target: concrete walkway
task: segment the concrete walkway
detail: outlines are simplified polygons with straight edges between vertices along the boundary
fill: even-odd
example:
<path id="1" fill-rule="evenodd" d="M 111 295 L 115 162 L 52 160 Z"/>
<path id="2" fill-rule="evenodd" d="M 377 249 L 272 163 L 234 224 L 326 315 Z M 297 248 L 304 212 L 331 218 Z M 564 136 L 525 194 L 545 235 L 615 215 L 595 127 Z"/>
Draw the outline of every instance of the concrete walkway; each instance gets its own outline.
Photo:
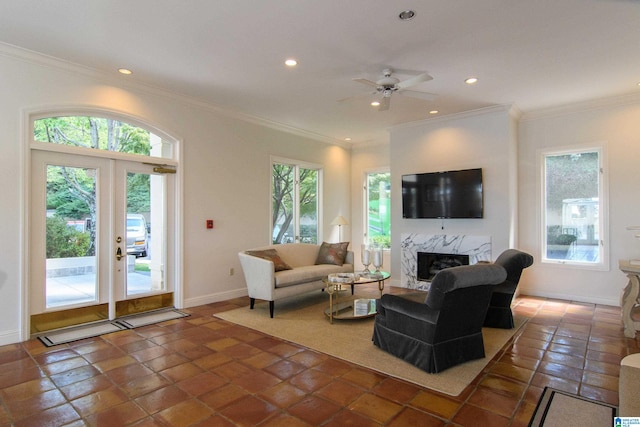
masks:
<path id="1" fill-rule="evenodd" d="M 51 277 L 47 279 L 47 307 L 53 307 L 95 301 L 96 285 L 96 274 L 82 274 L 78 275 L 55 277 Z M 127 276 L 127 287 L 129 295 L 150 292 L 151 288 L 151 278 L 149 272 L 129 272 Z"/>

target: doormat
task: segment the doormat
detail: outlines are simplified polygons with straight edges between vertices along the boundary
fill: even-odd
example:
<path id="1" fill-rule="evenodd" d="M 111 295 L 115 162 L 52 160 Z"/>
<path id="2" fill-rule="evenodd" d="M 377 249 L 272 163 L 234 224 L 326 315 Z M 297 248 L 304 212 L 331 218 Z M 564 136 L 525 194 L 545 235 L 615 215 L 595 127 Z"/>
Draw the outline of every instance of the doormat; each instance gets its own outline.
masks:
<path id="1" fill-rule="evenodd" d="M 48 347 L 94 337 L 118 331 L 125 330 L 176 319 L 189 316 L 191 315 L 173 309 L 141 314 L 118 319 L 114 321 L 88 324 L 76 327 L 53 331 L 37 337 L 43 344 Z"/>
<path id="2" fill-rule="evenodd" d="M 173 309 L 166 310 L 130 316 L 116 320 L 116 322 L 126 328 L 131 329 L 139 327 L 157 323 L 189 316 L 189 314 Z"/>
<path id="3" fill-rule="evenodd" d="M 587 427 L 592 426 L 596 427 L 613 425 L 614 418 L 617 414 L 617 407 L 601 402 L 585 398 L 566 392 L 548 387 L 545 388 L 531 419 L 529 423 L 529 427 L 576 426 Z"/>
<path id="4" fill-rule="evenodd" d="M 127 329 L 126 327 L 113 322 L 102 322 L 104 323 L 91 324 L 52 332 L 42 336 L 37 338 L 47 347 L 53 346 L 102 335 Z"/>

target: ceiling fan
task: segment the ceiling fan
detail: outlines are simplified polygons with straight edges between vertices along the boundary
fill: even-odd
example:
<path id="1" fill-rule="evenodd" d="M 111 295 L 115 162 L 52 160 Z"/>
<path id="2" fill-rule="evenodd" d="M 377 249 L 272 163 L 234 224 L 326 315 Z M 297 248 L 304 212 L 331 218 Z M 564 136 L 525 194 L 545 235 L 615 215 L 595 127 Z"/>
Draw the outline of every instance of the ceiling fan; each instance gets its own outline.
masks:
<path id="1" fill-rule="evenodd" d="M 377 94 L 381 95 L 378 110 L 381 111 L 389 110 L 391 95 L 397 92 L 398 94 L 427 100 L 431 100 L 435 99 L 436 95 L 430 93 L 408 90 L 408 88 L 433 79 L 428 73 L 422 73 L 408 79 L 401 81 L 397 78 L 393 76 L 394 70 L 390 68 L 383 69 L 383 77 L 375 82 L 364 78 L 355 78 L 352 80 L 376 88 L 375 92 L 369 93 L 374 95 Z"/>

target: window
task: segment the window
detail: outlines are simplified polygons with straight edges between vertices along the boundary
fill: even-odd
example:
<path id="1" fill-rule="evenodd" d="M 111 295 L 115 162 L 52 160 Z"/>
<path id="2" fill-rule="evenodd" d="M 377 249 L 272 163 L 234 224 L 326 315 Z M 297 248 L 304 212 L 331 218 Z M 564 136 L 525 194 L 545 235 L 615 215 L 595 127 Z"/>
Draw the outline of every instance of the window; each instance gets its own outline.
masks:
<path id="1" fill-rule="evenodd" d="M 87 116 L 59 116 L 36 119 L 33 124 L 33 133 L 35 141 L 78 147 L 154 157 L 173 158 L 172 144 L 158 136 L 140 127 L 111 118 Z"/>
<path id="2" fill-rule="evenodd" d="M 390 173 L 387 171 L 366 173 L 364 186 L 365 202 L 365 232 L 364 241 L 371 245 L 377 245 L 385 249 L 390 249 L 391 244 L 390 217 Z"/>
<path id="3" fill-rule="evenodd" d="M 276 244 L 297 242 L 318 244 L 319 239 L 319 218 L 321 171 L 319 166 L 304 164 L 289 160 L 278 159 L 272 162 L 272 208 L 271 229 L 272 243 Z"/>
<path id="4" fill-rule="evenodd" d="M 556 151 L 549 151 L 542 153 L 543 210 L 542 257 L 543 261 L 548 262 L 599 267 L 606 267 L 608 262 L 605 251 L 607 246 L 605 227 L 607 223 L 606 212 L 605 173 L 603 165 L 603 147 L 590 147 Z"/>

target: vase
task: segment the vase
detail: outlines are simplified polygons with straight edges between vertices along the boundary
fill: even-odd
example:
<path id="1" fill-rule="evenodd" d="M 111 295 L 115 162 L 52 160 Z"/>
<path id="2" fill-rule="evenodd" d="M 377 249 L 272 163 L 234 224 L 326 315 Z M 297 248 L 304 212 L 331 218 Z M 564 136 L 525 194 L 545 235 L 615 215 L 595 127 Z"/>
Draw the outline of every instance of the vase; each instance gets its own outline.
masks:
<path id="1" fill-rule="evenodd" d="M 365 275 L 370 273 L 370 271 L 368 267 L 371 263 L 371 254 L 368 246 L 363 244 L 362 246 L 361 244 L 361 261 L 364 267 L 363 274 L 366 274 Z"/>
<path id="2" fill-rule="evenodd" d="M 372 250 L 373 256 L 373 265 L 376 269 L 375 271 L 376 273 L 380 273 L 380 268 L 382 267 L 383 263 L 383 253 L 381 248 L 376 248 Z"/>

